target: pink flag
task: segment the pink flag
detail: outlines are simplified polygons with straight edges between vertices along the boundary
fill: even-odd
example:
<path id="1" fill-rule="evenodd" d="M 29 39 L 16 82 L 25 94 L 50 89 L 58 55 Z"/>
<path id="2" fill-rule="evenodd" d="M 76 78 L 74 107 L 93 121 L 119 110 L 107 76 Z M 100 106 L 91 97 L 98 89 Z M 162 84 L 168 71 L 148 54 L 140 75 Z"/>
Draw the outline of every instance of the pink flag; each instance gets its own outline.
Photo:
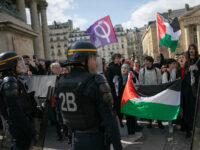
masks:
<path id="1" fill-rule="evenodd" d="M 85 33 L 85 34 L 90 35 L 90 39 L 91 43 L 93 43 L 97 48 L 102 47 L 109 44 L 117 42 L 117 40 L 112 24 L 109 16 L 107 16 L 97 21 L 92 25 L 89 27 Z"/>

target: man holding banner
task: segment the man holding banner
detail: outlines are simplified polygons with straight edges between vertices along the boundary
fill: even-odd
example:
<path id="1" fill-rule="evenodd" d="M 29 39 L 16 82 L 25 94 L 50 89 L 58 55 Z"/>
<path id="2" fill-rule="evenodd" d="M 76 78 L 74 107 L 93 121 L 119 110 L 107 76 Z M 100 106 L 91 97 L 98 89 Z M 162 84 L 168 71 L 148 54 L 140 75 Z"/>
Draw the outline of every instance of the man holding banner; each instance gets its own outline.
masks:
<path id="1" fill-rule="evenodd" d="M 154 59 L 150 56 L 146 56 L 145 59 L 145 67 L 140 70 L 139 75 L 139 81 L 141 85 L 157 85 L 161 84 L 162 81 L 161 70 L 153 66 Z M 164 128 L 164 126 L 163 126 L 161 121 L 159 119 L 158 124 L 159 128 Z M 146 127 L 151 128 L 152 128 L 152 120 L 149 120 L 149 125 Z"/>

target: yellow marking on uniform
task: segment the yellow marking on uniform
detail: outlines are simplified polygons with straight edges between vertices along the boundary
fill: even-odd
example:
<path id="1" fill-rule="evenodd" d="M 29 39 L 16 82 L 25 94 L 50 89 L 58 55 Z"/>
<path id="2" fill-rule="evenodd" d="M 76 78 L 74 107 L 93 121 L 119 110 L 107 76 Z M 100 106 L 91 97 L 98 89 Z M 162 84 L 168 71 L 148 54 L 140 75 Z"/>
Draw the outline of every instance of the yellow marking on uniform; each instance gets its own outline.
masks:
<path id="1" fill-rule="evenodd" d="M 74 53 L 68 53 L 68 55 L 72 55 Z"/>
<path id="2" fill-rule="evenodd" d="M 91 52 L 97 52 L 97 49 L 72 49 L 67 51 L 72 52 L 76 52 L 81 51 L 79 52 L 83 51 L 88 52 L 86 51 Z"/>
<path id="3" fill-rule="evenodd" d="M 1 65 L 3 65 L 7 63 L 3 62 L 1 63 L 0 64 Z"/>
<path id="4" fill-rule="evenodd" d="M 3 60 L 0 61 L 0 64 L 7 61 L 17 58 L 19 56 L 16 56 Z"/>

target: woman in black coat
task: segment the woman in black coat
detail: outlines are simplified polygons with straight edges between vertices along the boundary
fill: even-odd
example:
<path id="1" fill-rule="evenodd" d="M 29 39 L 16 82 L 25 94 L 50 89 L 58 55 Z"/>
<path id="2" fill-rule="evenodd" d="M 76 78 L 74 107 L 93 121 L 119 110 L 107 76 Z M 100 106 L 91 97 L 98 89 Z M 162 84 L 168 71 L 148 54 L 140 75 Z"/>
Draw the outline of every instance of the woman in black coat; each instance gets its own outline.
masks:
<path id="1" fill-rule="evenodd" d="M 177 78 L 181 77 L 182 79 L 181 99 L 181 107 L 180 111 L 182 115 L 181 127 L 182 131 L 186 131 L 186 136 L 187 138 L 191 137 L 192 134 L 191 134 L 193 127 L 194 118 L 196 105 L 196 94 L 197 94 L 194 90 L 193 86 L 191 84 L 192 80 L 191 79 L 192 73 L 195 73 L 195 77 L 198 72 L 198 71 L 188 69 L 191 67 L 189 59 L 186 59 L 188 55 L 186 54 L 181 54 L 179 57 L 179 61 L 180 67 L 177 72 Z M 197 78 L 196 80 L 196 84 L 198 85 Z M 189 56 L 188 58 L 190 58 Z M 195 87 L 195 84 L 194 85 Z"/>

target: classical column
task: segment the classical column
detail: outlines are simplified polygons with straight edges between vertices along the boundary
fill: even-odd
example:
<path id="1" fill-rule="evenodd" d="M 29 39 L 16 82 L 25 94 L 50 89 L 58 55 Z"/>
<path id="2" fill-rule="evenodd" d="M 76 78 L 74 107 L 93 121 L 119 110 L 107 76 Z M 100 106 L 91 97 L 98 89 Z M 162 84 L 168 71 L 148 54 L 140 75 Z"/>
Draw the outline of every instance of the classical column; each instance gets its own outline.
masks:
<path id="1" fill-rule="evenodd" d="M 50 45 L 49 42 L 49 36 L 48 27 L 47 20 L 46 9 L 48 5 L 47 2 L 43 1 L 44 2 L 41 2 L 39 6 L 40 6 L 41 16 L 42 31 L 43 35 L 43 37 L 44 50 L 45 58 L 47 59 L 51 59 L 49 45 Z"/>
<path id="2" fill-rule="evenodd" d="M 187 50 L 190 44 L 190 35 L 189 26 L 186 26 L 185 29 L 185 38 L 186 44 L 186 48 Z"/>
<path id="3" fill-rule="evenodd" d="M 37 0 L 29 0 L 31 17 L 31 25 L 33 30 L 37 33 L 38 33 L 38 36 L 33 40 L 34 48 L 34 54 L 38 57 L 36 58 L 41 58 L 42 55 L 41 50 L 40 36 L 39 31 L 40 33 L 39 20 L 38 15 L 37 4 Z"/>
<path id="4" fill-rule="evenodd" d="M 26 15 L 25 4 L 25 0 L 17 0 L 16 2 L 17 8 L 19 12 L 19 13 L 26 23 L 27 20 Z"/>
<path id="5" fill-rule="evenodd" d="M 199 54 L 200 52 L 200 24 L 198 24 L 197 27 L 197 36 L 198 46 Z"/>

